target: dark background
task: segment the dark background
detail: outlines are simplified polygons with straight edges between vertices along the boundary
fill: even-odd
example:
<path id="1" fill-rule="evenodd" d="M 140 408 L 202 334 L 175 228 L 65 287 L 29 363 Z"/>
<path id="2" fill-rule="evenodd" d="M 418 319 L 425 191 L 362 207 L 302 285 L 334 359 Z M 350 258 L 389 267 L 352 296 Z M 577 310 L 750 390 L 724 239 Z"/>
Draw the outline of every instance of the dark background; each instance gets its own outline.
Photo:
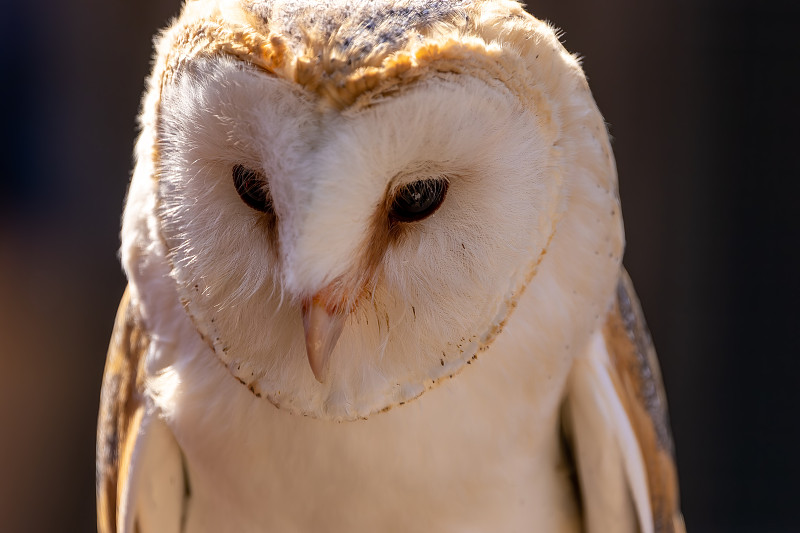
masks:
<path id="1" fill-rule="evenodd" d="M 800 106 L 796 81 L 800 60 L 800 6 L 794 1 L 678 0 L 531 0 L 530 11 L 564 29 L 567 48 L 582 55 L 593 91 L 613 134 L 628 238 L 626 262 L 641 298 L 659 351 L 670 402 L 688 531 L 800 532 L 797 508 L 800 462 L 798 325 L 798 292 Z M 0 8 L 0 179 L 0 530 L 10 532 L 91 531 L 94 527 L 94 431 L 104 355 L 118 300 L 125 285 L 116 257 L 119 219 L 130 169 L 137 108 L 151 53 L 151 35 L 178 11 L 178 1 L 47 0 L 27 3 L 1 0 Z"/>

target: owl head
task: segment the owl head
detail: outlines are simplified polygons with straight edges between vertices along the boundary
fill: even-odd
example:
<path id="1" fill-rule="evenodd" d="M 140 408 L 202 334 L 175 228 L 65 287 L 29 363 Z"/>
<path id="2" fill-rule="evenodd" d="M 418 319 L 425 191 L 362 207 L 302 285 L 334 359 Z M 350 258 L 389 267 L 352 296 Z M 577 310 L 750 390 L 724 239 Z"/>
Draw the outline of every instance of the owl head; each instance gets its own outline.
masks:
<path id="1" fill-rule="evenodd" d="M 497 338 L 527 286 L 539 286 L 532 324 L 531 358 L 544 347 L 548 331 L 583 323 L 609 301 L 623 246 L 614 166 L 605 129 L 577 60 L 563 49 L 552 29 L 511 1 L 345 0 L 205 1 L 192 1 L 158 41 L 156 62 L 143 105 L 136 167 L 123 223 L 123 261 L 134 291 L 151 320 L 159 311 L 144 286 L 158 283 L 160 298 L 178 298 L 199 332 L 228 371 L 254 394 L 294 413 L 339 420 L 359 419 L 413 399 L 443 379 L 452 377 Z"/>

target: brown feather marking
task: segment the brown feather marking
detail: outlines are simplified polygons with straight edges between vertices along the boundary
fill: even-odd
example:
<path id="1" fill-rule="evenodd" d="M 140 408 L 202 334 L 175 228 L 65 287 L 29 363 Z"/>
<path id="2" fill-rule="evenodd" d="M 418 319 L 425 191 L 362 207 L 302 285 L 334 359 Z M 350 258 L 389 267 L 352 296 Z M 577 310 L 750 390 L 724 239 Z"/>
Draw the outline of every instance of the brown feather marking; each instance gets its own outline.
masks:
<path id="1" fill-rule="evenodd" d="M 283 33 L 286 29 L 245 7 L 248 22 L 232 24 L 217 16 L 197 18 L 187 10 L 165 36 L 162 46 L 168 41 L 170 52 L 164 55 L 154 76 L 162 88 L 188 63 L 198 57 L 227 56 L 251 65 L 271 75 L 295 82 L 335 109 L 356 111 L 369 106 L 375 101 L 427 76 L 467 74 L 482 80 L 493 86 L 504 85 L 521 98 L 543 123 L 550 122 L 551 111 L 536 80 L 532 79 L 522 56 L 516 52 L 518 42 L 528 40 L 541 24 L 519 8 L 497 20 L 477 22 L 481 17 L 480 3 L 476 3 L 462 13 L 445 15 L 437 24 L 412 30 L 423 42 L 403 40 L 374 47 L 369 54 L 355 54 L 339 48 L 336 39 L 326 38 L 326 34 L 313 31 L 300 35 Z M 500 42 L 508 42 L 511 46 L 495 46 Z M 495 31 L 500 25 L 505 30 L 499 33 Z"/>
<path id="2" fill-rule="evenodd" d="M 664 390 L 655 351 L 642 311 L 627 273 L 623 269 L 617 291 L 617 297 L 603 330 L 606 344 L 616 373 L 612 378 L 627 413 L 640 446 L 645 466 L 655 533 L 678 533 L 684 531 L 679 505 L 678 484 Z"/>
<path id="3" fill-rule="evenodd" d="M 134 308 L 131 304 L 129 290 L 125 290 L 119 307 L 107 355 L 102 387 L 98 426 L 96 460 L 97 525 L 99 533 L 112 533 L 117 531 L 117 517 L 121 483 L 127 476 L 127 467 L 144 410 L 144 401 L 141 393 L 144 374 L 144 357 L 149 341 L 140 324 Z"/>

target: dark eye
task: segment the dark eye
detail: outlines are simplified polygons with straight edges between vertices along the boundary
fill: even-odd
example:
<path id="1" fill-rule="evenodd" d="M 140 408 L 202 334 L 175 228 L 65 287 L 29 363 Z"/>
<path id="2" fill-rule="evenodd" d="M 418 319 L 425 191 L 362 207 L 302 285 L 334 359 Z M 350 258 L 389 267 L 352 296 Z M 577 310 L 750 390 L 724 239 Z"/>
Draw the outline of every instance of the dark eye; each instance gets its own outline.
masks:
<path id="1" fill-rule="evenodd" d="M 257 171 L 247 168 L 241 165 L 235 165 L 232 169 L 232 175 L 234 184 L 237 192 L 242 200 L 250 207 L 258 211 L 266 213 L 273 213 L 272 201 L 268 191 L 266 180 L 262 174 Z"/>
<path id="2" fill-rule="evenodd" d="M 444 179 L 428 179 L 414 182 L 398 187 L 390 209 L 390 217 L 395 220 L 403 222 L 411 222 L 421 220 L 434 213 L 444 200 L 449 183 Z"/>

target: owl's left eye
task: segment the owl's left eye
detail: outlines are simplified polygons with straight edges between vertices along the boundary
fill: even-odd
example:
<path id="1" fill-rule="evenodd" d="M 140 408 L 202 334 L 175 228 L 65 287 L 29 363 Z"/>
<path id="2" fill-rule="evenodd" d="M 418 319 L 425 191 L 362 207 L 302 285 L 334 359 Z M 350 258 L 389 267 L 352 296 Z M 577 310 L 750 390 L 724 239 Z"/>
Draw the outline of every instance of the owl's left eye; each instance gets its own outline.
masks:
<path id="1" fill-rule="evenodd" d="M 421 220 L 433 214 L 443 202 L 448 188 L 448 182 L 444 179 L 428 179 L 417 181 L 404 185 L 397 190 L 390 209 L 390 218 L 402 222 L 411 222 Z"/>
<path id="2" fill-rule="evenodd" d="M 235 188 L 241 199 L 251 208 L 264 213 L 274 213 L 272 204 L 272 200 L 267 187 L 266 180 L 262 174 L 256 171 L 237 164 L 232 169 L 232 176 Z"/>

